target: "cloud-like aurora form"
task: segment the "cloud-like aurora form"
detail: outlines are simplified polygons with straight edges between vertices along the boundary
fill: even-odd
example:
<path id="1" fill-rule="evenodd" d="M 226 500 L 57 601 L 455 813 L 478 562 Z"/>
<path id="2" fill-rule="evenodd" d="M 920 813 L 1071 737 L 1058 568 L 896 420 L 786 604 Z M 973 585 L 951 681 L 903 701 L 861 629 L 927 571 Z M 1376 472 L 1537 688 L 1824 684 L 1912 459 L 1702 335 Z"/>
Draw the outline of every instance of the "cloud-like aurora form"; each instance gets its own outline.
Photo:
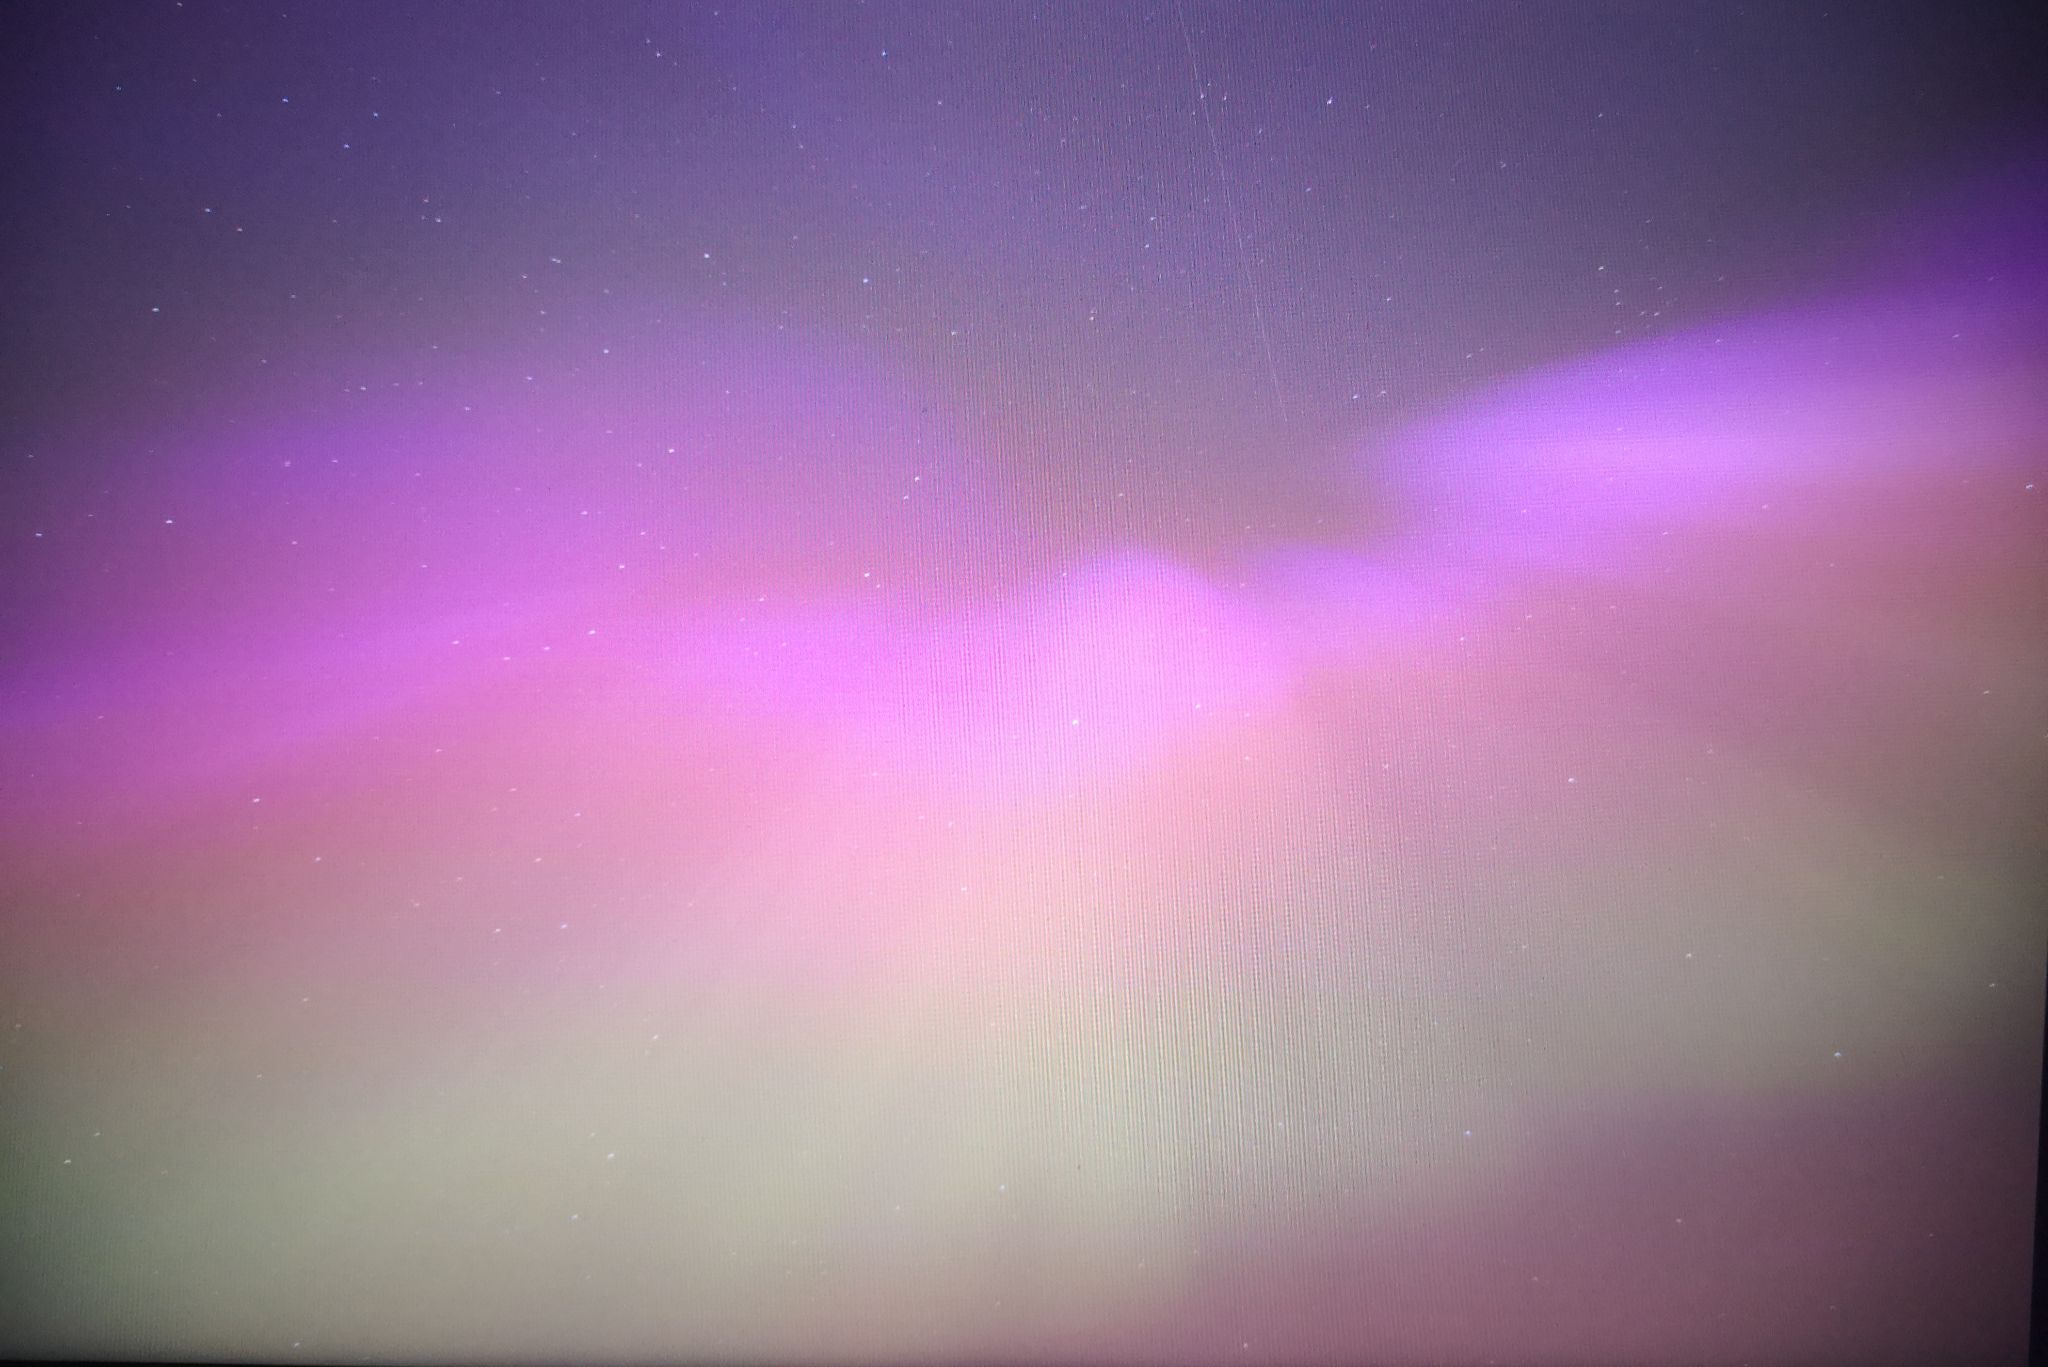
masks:
<path id="1" fill-rule="evenodd" d="M 250 412 L 206 435 L 167 440 L 123 496 L 125 522 L 51 529 L 99 545 L 99 571 L 39 582 L 53 648 L 10 667 L 4 717 L 14 1151 L 40 1178 L 9 1192 L 14 1226 L 40 1229 L 26 1332 L 97 1322 L 101 1352 L 175 1340 L 200 1351 L 484 1357 L 1115 1358 L 1858 1355 L 2019 1349 L 2042 980 L 2037 892 L 2044 670 L 2043 290 L 2016 262 L 2003 278 L 1834 298 L 1589 357 L 1461 401 L 1358 459 L 1385 525 L 1335 546 L 1259 546 L 1224 563 L 1141 545 L 1054 549 L 1029 489 L 941 412 L 827 349 L 715 330 L 662 360 L 483 372 L 449 393 L 334 395 L 314 420 Z"/>

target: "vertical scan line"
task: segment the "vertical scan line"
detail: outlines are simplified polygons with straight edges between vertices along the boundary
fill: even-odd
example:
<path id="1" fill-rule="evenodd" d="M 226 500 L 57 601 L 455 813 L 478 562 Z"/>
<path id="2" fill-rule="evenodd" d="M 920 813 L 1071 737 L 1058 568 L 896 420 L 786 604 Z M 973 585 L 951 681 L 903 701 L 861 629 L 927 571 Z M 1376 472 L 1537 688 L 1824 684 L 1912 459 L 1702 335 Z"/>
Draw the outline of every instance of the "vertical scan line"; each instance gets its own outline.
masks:
<path id="1" fill-rule="evenodd" d="M 1197 100 L 1203 119 L 1216 168 L 1227 217 L 1235 242 L 1257 329 L 1281 417 L 1286 419 L 1286 404 L 1245 238 L 1235 205 L 1224 160 L 1200 73 L 1196 51 L 1181 0 L 1175 0 L 1175 11 L 1186 47 Z"/>

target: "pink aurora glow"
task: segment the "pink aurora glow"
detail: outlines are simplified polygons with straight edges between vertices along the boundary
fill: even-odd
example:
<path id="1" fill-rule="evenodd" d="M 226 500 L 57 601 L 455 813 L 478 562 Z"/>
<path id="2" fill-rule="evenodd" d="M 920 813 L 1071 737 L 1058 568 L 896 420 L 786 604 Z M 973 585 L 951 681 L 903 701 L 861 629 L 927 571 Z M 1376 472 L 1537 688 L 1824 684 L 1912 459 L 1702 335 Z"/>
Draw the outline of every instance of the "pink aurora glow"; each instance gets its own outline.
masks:
<path id="1" fill-rule="evenodd" d="M 438 396 L 349 396 L 309 423 L 248 413 L 170 441 L 96 522 L 55 530 L 100 569 L 38 584 L 51 649 L 11 674 L 4 714 L 10 977 L 43 1031 L 83 1060 L 66 1092 L 42 1097 L 35 1146 L 106 1112 L 180 1184 L 120 1195 L 133 1229 L 97 1266 L 121 1294 L 179 1301 L 226 1282 L 257 1289 L 238 1312 L 180 1311 L 222 1344 L 304 1323 L 364 1351 L 643 1356 L 666 1341 L 805 1355 L 1355 1356 L 1359 1354 L 1842 1352 L 1937 1332 L 1994 1354 L 2025 1295 L 2027 1071 L 2042 1015 L 2036 868 L 2045 680 L 2043 291 L 2033 275 L 1821 301 L 1598 355 L 1467 398 L 1356 459 L 1375 528 L 1320 544 L 1071 545 L 975 439 L 895 380 L 814 348 L 714 328 L 651 374 L 589 366 Z M 1935 1259 L 1976 1270 L 1953 1315 L 1913 1318 L 1887 1307 Z M 193 1235 L 195 1211 L 248 1223 L 292 1208 L 265 1243 Z M 380 1329 L 305 1289 L 346 1284 Z M 457 1264 L 432 1309 L 415 1274 Z"/>

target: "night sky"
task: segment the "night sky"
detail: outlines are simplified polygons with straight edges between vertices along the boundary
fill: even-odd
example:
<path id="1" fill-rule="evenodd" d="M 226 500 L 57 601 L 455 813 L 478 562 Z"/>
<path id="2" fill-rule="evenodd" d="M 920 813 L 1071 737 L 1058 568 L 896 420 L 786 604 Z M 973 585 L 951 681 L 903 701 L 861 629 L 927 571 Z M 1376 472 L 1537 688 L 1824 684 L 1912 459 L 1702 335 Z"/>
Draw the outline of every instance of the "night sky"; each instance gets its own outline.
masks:
<path id="1" fill-rule="evenodd" d="M 2021 1362 L 2026 1342 L 2048 919 L 2048 108 L 2037 93 L 2044 24 L 2021 7 L 1749 5 L 218 5 L 187 2 L 0 10 L 5 319 L 0 390 L 0 1350 L 294 1360 Z"/>

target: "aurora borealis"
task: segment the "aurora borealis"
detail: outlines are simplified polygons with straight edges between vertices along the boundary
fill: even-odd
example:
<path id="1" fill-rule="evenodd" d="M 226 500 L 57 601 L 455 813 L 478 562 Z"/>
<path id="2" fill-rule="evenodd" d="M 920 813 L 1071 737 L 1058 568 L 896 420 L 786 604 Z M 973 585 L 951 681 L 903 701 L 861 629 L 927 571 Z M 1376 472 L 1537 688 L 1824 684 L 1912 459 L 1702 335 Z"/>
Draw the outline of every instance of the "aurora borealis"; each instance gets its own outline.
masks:
<path id="1" fill-rule="evenodd" d="M 2027 61 L 2040 25 L 2004 9 L 1673 6 L 442 6 L 293 9 L 25 5 L 8 16 L 20 176 L 0 494 L 0 1345 L 18 1353 L 314 1361 L 2020 1362 L 2026 1343 L 2043 1014 L 2042 820 L 2048 791 L 2048 191 Z"/>

